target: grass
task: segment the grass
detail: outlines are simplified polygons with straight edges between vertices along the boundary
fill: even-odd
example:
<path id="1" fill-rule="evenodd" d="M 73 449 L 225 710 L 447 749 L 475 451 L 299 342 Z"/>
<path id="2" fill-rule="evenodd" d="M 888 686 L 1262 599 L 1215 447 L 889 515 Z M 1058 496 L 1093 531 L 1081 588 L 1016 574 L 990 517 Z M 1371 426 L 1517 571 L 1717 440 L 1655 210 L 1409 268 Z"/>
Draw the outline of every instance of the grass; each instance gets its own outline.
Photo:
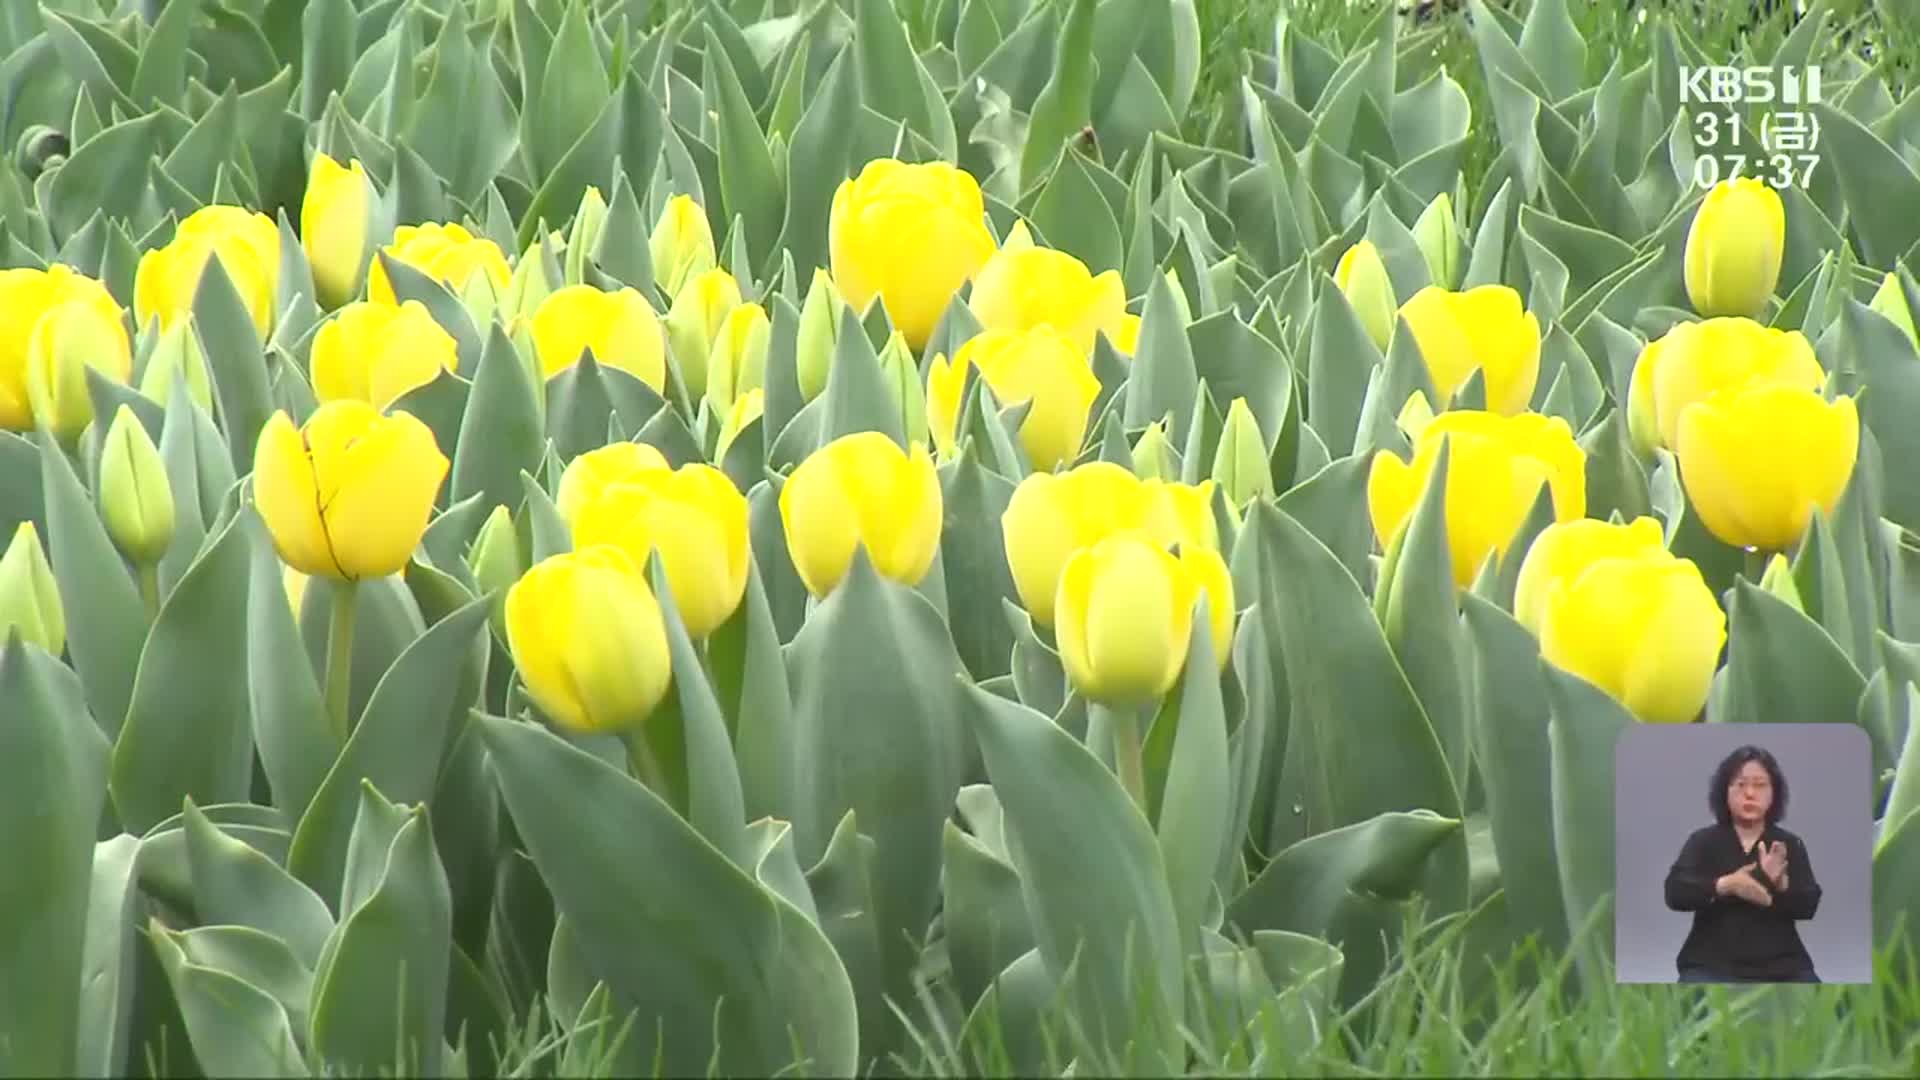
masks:
<path id="1" fill-rule="evenodd" d="M 1410 907 L 1403 940 L 1384 975 L 1362 998 L 1345 1006 L 1309 1007 L 1296 992 L 1269 999 L 1258 1016 L 1187 1033 L 1191 1075 L 1360 1077 L 1580 1075 L 1888 1077 L 1920 1074 L 1920 982 L 1883 979 L 1870 985 L 1752 987 L 1606 984 L 1584 993 L 1566 958 L 1545 955 L 1528 942 L 1475 972 L 1458 916 L 1423 924 Z M 1040 1062 L 1005 1050 L 1022 1039 L 989 1015 L 961 1034 L 957 1023 L 918 1024 L 913 1052 L 897 1057 L 885 1071 L 908 1077 L 1048 1075 L 1122 1075 L 1139 1072 L 1091 1047 L 1060 1015 L 1048 1021 L 1053 1040 Z M 613 1075 L 620 1026 L 598 1018 L 573 1028 L 538 1010 L 503 1046 L 498 1076 Z M 922 1010 L 936 1014 L 949 1011 L 930 1002 L 942 989 L 928 986 L 923 993 Z M 1893 956 L 1882 951 L 1875 970 L 1891 970 Z"/>

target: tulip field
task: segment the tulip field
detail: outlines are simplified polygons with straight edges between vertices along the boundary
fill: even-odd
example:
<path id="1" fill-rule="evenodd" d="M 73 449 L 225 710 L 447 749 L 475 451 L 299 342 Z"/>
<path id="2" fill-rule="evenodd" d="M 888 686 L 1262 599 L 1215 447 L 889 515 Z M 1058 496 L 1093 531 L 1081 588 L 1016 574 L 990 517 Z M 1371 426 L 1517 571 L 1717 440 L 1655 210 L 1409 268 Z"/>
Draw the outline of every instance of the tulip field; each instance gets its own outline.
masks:
<path id="1" fill-rule="evenodd" d="M 1679 6 L 1517 2 L 1231 5 L 1185 0 L 12 0 L 0 5 L 0 1045 L 0 1076 L 1565 1074 L 1913 1074 L 1920 1042 L 1920 100 L 1889 47 L 1860 47 L 1863 3 L 1822 0 L 1723 34 Z M 1633 725 L 1732 721 L 1857 724 L 1872 741 L 1874 985 L 1761 990 L 1614 986 L 1614 738 Z M 1711 64 L 1808 87 L 1798 105 L 1697 92 Z"/>

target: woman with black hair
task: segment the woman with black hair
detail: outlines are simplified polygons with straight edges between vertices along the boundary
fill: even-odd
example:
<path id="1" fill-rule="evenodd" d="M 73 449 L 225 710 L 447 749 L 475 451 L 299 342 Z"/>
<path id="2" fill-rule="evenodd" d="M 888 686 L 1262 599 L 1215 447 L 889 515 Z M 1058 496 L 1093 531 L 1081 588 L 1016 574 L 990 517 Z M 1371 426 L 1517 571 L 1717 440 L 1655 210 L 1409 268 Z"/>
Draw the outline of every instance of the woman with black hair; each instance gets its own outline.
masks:
<path id="1" fill-rule="evenodd" d="M 1788 804 L 1788 783 L 1772 753 L 1750 744 L 1734 750 L 1714 770 L 1707 801 L 1716 823 L 1694 831 L 1686 840 L 1665 881 L 1666 904 L 1673 910 L 1694 912 L 1693 925 L 1676 960 L 1681 982 L 1820 982 L 1794 922 L 1814 917 L 1821 895 L 1803 840 L 1779 825 Z"/>

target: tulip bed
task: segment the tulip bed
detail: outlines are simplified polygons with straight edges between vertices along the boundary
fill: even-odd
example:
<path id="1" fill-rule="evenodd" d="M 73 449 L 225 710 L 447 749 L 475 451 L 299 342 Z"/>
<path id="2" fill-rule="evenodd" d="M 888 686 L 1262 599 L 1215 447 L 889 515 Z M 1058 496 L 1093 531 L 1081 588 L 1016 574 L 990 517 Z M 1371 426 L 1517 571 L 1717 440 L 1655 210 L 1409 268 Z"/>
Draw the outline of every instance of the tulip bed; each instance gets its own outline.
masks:
<path id="1" fill-rule="evenodd" d="M 1884 985 L 1914 984 L 1909 926 L 1920 919 L 1920 631 L 1920 281 L 1920 102 L 1857 57 L 1824 52 L 1819 161 L 1804 184 L 1695 184 L 1700 124 L 1759 123 L 1760 108 L 1682 101 L 1679 69 L 1701 63 L 1804 66 L 1833 22 L 1821 3 L 1763 55 L 1723 56 L 1662 15 L 1637 67 L 1589 51 L 1563 0 L 1467 9 L 1482 111 L 1391 4 L 1339 45 L 1282 20 L 1251 61 L 1228 125 L 1193 116 L 1212 35 L 1188 0 L 748 0 L 687 6 L 580 0 L 253 0 L 45 3 L 0 18 L 0 476 L 0 1074 L 446 1074 L 1258 1071 L 1417 1027 L 1452 1067 L 1576 1068 L 1556 1052 L 1513 1050 L 1549 1027 L 1540 1000 L 1604 1002 L 1590 1018 L 1661 1036 L 1612 985 L 1613 739 L 1631 724 L 1761 720 L 1858 724 L 1873 743 L 1874 939 Z M 1458 988 L 1504 994 L 1503 1016 L 1454 1022 L 1402 952 L 1443 948 Z M 1879 1020 L 1874 1038 L 1839 1052 L 1912 1062 L 1914 1011 Z M 1465 181 L 1467 151 L 1492 128 L 1496 152 Z M 1679 1054 L 1742 1044 L 1706 1025 Z M 1458 1027 L 1499 1046 L 1463 1060 Z M 1669 1071 L 1618 1049 L 1611 1067 Z"/>

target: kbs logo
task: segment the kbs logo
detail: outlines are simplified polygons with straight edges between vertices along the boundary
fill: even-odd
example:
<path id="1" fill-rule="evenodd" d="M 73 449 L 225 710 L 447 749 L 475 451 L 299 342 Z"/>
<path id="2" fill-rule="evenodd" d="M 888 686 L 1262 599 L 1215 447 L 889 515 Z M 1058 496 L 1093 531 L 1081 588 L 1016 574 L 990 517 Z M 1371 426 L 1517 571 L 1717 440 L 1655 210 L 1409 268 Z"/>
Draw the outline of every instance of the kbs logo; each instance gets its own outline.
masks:
<path id="1" fill-rule="evenodd" d="M 1816 67 L 1741 67 L 1727 66 L 1683 67 L 1679 69 L 1681 102 L 1689 103 L 1812 105 L 1821 101 L 1820 70 Z"/>

